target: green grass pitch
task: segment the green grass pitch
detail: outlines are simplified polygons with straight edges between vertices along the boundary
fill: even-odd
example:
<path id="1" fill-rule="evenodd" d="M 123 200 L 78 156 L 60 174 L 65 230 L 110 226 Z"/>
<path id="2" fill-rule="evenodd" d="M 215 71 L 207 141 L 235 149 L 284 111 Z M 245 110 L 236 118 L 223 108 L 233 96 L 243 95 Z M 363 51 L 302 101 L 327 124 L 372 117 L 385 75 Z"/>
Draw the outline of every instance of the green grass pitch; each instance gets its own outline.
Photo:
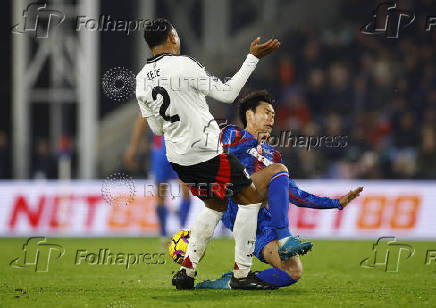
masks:
<path id="1" fill-rule="evenodd" d="M 179 266 L 171 261 L 158 238 L 47 238 L 47 242 L 60 245 L 65 248 L 65 253 L 60 259 L 50 259 L 47 272 L 36 272 L 35 267 L 17 268 L 10 266 L 10 262 L 17 257 L 23 257 L 23 249 L 24 238 L 2 238 L 0 242 L 0 307 L 208 307 L 376 307 L 436 307 L 436 256 L 429 265 L 425 264 L 427 250 L 432 249 L 436 251 L 436 242 L 422 242 L 402 241 L 414 246 L 415 254 L 407 260 L 400 260 L 398 272 L 385 272 L 383 268 L 362 268 L 359 263 L 371 254 L 373 241 L 340 241 L 314 240 L 314 249 L 306 256 L 302 257 L 304 268 L 303 278 L 295 285 L 274 291 L 192 290 L 177 291 L 170 285 L 172 274 Z M 198 280 L 218 278 L 222 273 L 231 269 L 233 262 L 233 241 L 229 239 L 213 239 L 207 249 L 204 259 L 199 266 Z M 127 269 L 121 258 L 118 264 L 74 264 L 78 249 L 93 254 L 106 247 L 112 253 L 166 253 L 158 262 L 163 264 L 134 264 Z M 256 260 L 252 269 L 259 270 L 268 267 Z"/>

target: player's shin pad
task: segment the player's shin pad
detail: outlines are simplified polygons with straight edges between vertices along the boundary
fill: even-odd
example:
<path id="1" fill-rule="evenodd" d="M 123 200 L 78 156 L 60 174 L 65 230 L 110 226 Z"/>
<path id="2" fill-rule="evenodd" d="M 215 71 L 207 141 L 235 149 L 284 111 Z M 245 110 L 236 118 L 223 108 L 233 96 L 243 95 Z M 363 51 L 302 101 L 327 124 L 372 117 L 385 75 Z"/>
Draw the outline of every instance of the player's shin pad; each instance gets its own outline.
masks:
<path id="1" fill-rule="evenodd" d="M 233 232 L 235 240 L 235 263 L 234 274 L 235 278 L 241 278 L 246 277 L 252 265 L 252 261 L 255 245 L 256 238 L 257 218 L 261 203 L 256 204 L 244 205 L 239 205 L 234 225 Z"/>
<path id="2" fill-rule="evenodd" d="M 208 208 L 204 208 L 202 212 L 199 214 L 192 227 L 190 239 L 185 258 L 182 264 L 182 268 L 186 268 L 187 274 L 191 277 L 195 277 L 195 271 L 196 267 L 204 253 L 206 246 L 212 236 L 216 226 L 222 217 L 223 213 L 218 212 Z"/>

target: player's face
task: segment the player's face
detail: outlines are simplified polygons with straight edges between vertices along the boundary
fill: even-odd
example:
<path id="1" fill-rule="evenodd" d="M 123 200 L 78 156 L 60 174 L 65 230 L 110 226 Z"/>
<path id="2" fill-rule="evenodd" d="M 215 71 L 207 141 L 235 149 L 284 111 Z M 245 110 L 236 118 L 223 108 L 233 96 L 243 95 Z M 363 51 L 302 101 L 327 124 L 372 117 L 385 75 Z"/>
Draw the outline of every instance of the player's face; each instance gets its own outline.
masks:
<path id="1" fill-rule="evenodd" d="M 263 133 L 267 135 L 266 137 L 268 138 L 272 130 L 274 122 L 275 113 L 273 108 L 271 104 L 265 102 L 261 102 L 256 108 L 256 112 L 254 114 L 253 118 L 253 122 L 254 126 L 258 133 Z"/>

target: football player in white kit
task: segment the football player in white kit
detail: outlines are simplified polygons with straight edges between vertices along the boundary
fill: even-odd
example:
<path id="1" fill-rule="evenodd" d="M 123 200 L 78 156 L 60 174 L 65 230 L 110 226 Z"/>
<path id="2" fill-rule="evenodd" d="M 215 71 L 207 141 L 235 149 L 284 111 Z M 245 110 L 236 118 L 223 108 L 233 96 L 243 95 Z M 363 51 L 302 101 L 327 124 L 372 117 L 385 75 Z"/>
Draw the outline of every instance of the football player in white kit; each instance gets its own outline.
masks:
<path id="1" fill-rule="evenodd" d="M 182 181 L 189 185 L 192 193 L 204 201 L 206 206 L 196 219 L 191 229 L 190 243 L 180 270 L 173 276 L 172 283 L 178 289 L 193 289 L 197 265 L 204 253 L 207 244 L 211 237 L 227 206 L 228 197 L 232 199 L 239 207 L 233 230 L 235 241 L 235 261 L 232 279 L 230 283 L 233 289 L 274 289 L 275 287 L 263 281 L 250 271 L 256 238 L 257 216 L 262 200 L 246 170 L 234 155 L 224 154 L 220 140 L 220 129 L 210 112 L 205 97 L 209 96 L 221 102 L 229 104 L 233 102 L 255 68 L 259 59 L 277 49 L 280 44 L 276 39 L 271 39 L 263 44 L 259 44 L 260 38 L 256 38 L 250 45 L 250 51 L 238 72 L 229 80 L 224 83 L 207 73 L 203 66 L 188 56 L 180 55 L 180 39 L 175 29 L 167 19 L 159 18 L 148 23 L 144 32 L 144 38 L 154 56 L 150 58 L 136 77 L 136 95 L 142 115 L 156 135 L 164 135 L 168 160 Z"/>

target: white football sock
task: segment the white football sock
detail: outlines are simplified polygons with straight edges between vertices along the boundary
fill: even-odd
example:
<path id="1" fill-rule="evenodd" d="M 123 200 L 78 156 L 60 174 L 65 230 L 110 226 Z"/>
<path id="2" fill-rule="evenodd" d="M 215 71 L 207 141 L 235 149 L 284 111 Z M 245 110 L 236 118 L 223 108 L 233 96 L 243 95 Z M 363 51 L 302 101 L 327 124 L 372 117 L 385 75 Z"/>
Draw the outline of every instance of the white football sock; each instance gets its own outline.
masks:
<path id="1" fill-rule="evenodd" d="M 244 205 L 238 205 L 238 210 L 234 224 L 233 231 L 235 242 L 235 267 L 233 271 L 235 278 L 242 278 L 247 276 L 251 268 L 253 255 L 255 246 L 258 211 L 260 210 L 261 203 L 256 204 Z"/>
<path id="2" fill-rule="evenodd" d="M 222 217 L 223 213 L 205 207 L 202 211 L 197 217 L 191 229 L 191 233 L 188 246 L 183 265 L 180 269 L 185 269 L 187 273 L 190 277 L 194 277 L 196 273 L 196 267 L 204 253 L 206 246 L 210 239 L 213 235 L 215 228 Z"/>

